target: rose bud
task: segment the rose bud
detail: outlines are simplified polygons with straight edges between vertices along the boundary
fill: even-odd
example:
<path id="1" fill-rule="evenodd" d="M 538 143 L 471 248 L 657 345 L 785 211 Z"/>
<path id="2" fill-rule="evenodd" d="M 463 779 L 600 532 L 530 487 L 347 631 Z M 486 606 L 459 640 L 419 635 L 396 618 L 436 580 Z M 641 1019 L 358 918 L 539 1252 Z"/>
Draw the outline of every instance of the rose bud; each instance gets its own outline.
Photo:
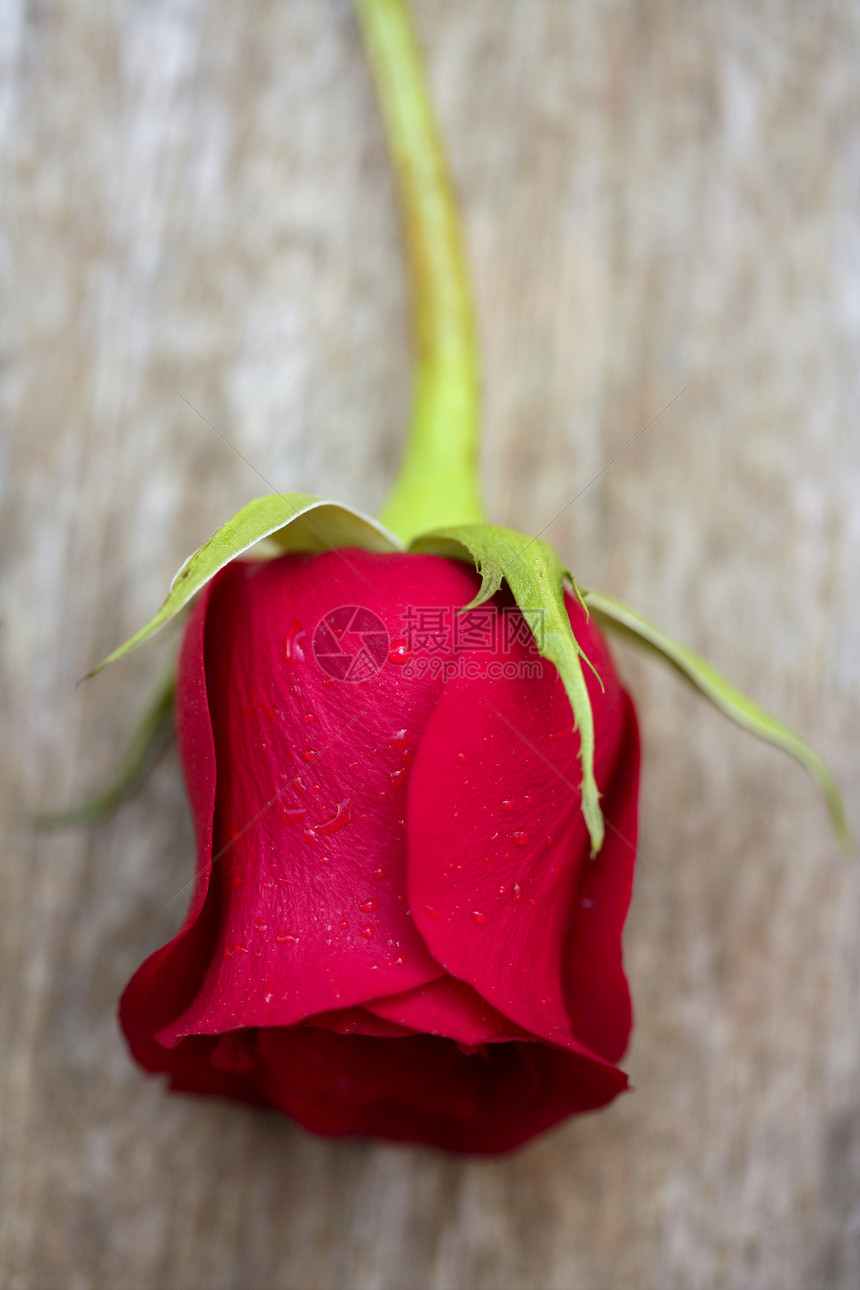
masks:
<path id="1" fill-rule="evenodd" d="M 186 628 L 177 681 L 176 724 L 198 844 L 196 889 L 179 935 L 143 963 L 123 994 L 120 1018 L 133 1054 L 148 1071 L 168 1073 L 172 1089 L 222 1095 L 279 1109 L 319 1134 L 374 1134 L 472 1152 L 506 1151 L 570 1114 L 605 1105 L 627 1086 L 617 1063 L 628 1042 L 632 1015 L 621 955 L 621 933 L 630 897 L 636 839 L 639 748 L 635 716 L 599 630 L 574 597 L 565 601 L 576 639 L 594 667 L 585 677 L 594 717 L 594 773 L 608 830 L 595 858 L 579 796 L 581 743 L 558 671 L 542 657 L 510 594 L 502 590 L 478 610 L 466 610 L 482 581 L 471 565 L 432 555 L 349 550 L 283 556 L 265 563 L 233 560 L 205 586 Z M 423 616 L 434 628 L 423 644 L 413 624 Z"/>

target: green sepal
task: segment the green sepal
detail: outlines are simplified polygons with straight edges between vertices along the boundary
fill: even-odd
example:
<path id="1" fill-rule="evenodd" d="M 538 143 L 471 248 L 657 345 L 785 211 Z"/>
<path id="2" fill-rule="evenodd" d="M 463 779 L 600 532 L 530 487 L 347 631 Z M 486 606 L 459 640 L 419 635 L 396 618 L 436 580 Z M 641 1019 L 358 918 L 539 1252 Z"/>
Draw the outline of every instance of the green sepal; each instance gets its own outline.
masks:
<path id="1" fill-rule="evenodd" d="M 677 643 L 631 608 L 612 597 L 586 590 L 583 597 L 603 625 L 649 647 L 672 665 L 722 712 L 743 728 L 765 741 L 785 751 L 801 764 L 818 783 L 826 799 L 834 831 L 842 849 L 848 854 L 853 850 L 853 844 L 838 787 L 829 769 L 815 751 L 792 731 L 752 701 L 716 671 L 711 664 L 691 650 Z"/>
<path id="2" fill-rule="evenodd" d="M 564 580 L 568 573 L 549 544 L 506 528 L 484 524 L 467 524 L 437 529 L 414 540 L 410 549 L 467 561 L 475 566 L 482 579 L 480 590 L 467 609 L 488 601 L 506 581 L 543 657 L 553 663 L 559 673 L 572 709 L 574 727 L 580 734 L 581 781 L 579 790 L 583 815 L 591 841 L 593 855 L 600 851 L 604 836 L 604 824 L 594 772 L 595 737 L 593 715 L 582 667 L 583 660 L 590 665 L 574 636 L 564 601 Z"/>
<path id="3" fill-rule="evenodd" d="M 180 612 L 220 569 L 264 539 L 274 543 L 279 553 L 299 551 L 316 552 L 351 546 L 378 552 L 403 550 L 399 540 L 376 521 L 342 504 L 299 493 L 268 495 L 250 502 L 216 531 L 180 568 L 160 609 L 144 627 L 110 654 L 83 679 L 88 679 L 150 637 Z"/>
<path id="4" fill-rule="evenodd" d="M 44 830 L 53 830 L 80 825 L 92 825 L 106 818 L 136 790 L 173 739 L 173 702 L 175 687 L 175 678 L 172 669 L 157 688 L 135 727 L 127 749 L 109 783 L 102 789 L 70 808 L 38 815 L 35 821 L 37 827 Z"/>

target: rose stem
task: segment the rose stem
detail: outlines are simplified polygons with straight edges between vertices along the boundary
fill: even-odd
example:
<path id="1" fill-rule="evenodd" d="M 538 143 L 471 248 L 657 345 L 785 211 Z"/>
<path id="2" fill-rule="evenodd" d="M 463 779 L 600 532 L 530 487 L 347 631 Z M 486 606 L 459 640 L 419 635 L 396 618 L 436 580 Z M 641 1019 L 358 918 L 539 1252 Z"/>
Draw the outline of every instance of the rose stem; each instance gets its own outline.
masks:
<path id="1" fill-rule="evenodd" d="M 404 0 L 355 0 L 356 12 L 374 82 L 398 186 L 412 280 L 412 306 L 416 356 L 411 423 L 399 475 L 381 515 L 381 521 L 407 543 L 418 534 L 439 526 L 483 521 L 477 466 L 480 401 L 476 326 L 460 220 L 447 162 L 426 84 L 418 41 Z"/>

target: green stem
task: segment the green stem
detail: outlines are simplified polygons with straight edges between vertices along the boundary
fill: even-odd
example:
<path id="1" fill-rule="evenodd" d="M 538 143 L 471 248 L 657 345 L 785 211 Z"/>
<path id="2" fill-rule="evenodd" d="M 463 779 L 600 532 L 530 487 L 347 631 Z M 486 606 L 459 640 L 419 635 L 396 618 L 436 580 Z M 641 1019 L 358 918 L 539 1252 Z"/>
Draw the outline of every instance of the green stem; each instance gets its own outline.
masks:
<path id="1" fill-rule="evenodd" d="M 460 222 L 444 152 L 428 92 L 415 32 L 404 0 L 354 0 L 398 184 L 411 272 L 416 359 L 411 426 L 400 472 L 380 520 L 406 542 L 429 528 L 484 520 L 478 481 L 479 384 L 476 328 Z"/>

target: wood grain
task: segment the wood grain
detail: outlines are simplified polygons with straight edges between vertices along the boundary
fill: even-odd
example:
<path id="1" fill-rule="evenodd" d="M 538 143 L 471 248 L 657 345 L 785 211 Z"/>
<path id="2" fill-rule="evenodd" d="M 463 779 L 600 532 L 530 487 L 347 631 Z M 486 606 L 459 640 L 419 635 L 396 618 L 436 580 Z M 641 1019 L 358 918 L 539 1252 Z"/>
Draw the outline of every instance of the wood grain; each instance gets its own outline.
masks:
<path id="1" fill-rule="evenodd" d="M 649 661 L 618 651 L 640 709 L 645 745 L 642 862 L 625 941 L 638 1022 L 627 1063 L 636 1092 L 501 1162 L 466 1161 L 370 1143 L 325 1143 L 267 1115 L 166 1095 L 130 1065 L 114 1021 L 115 998 L 133 967 L 179 925 L 193 846 L 175 760 L 167 759 L 132 805 L 96 831 L 38 838 L 28 813 L 72 799 L 105 774 L 170 644 L 154 647 L 76 691 L 75 678 L 150 615 L 182 558 L 228 514 L 270 485 L 311 490 L 376 509 L 392 476 L 409 396 L 408 338 L 396 208 L 371 90 L 346 0 L 36 5 L 6 0 L 2 28 L 3 341 L 2 806 L 4 813 L 1 1276 L 8 1287 L 345 1290 L 629 1290 L 745 1287 L 850 1290 L 860 1282 L 860 878 L 836 853 L 816 790 L 793 764 L 736 732 Z M 552 539 L 583 582 L 620 595 L 699 650 L 817 745 L 839 774 L 855 833 L 860 829 L 860 433 L 860 7 L 855 0 L 416 0 L 415 8 L 464 206 L 485 350 L 487 495 L 495 518 Z"/>

